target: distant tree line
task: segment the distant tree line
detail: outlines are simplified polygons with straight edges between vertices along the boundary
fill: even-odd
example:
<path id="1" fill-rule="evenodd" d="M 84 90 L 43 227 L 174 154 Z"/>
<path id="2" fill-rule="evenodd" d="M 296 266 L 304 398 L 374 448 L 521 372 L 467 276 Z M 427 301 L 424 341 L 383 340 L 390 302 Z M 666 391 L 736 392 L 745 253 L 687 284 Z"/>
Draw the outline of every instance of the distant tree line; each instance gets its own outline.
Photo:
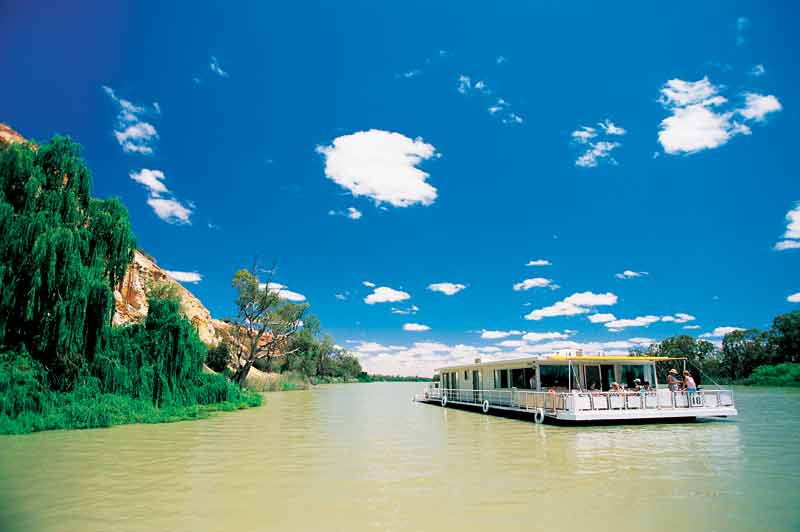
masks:
<path id="1" fill-rule="evenodd" d="M 800 310 L 776 316 L 770 329 L 765 331 L 755 329 L 737 330 L 724 335 L 720 348 L 710 342 L 687 335 L 679 335 L 667 338 L 646 348 L 631 349 L 630 355 L 639 355 L 687 358 L 687 367 L 698 380 L 706 376 L 715 380 L 753 384 L 790 385 L 800 385 Z M 661 361 L 658 365 L 659 374 L 663 374 L 675 364 Z"/>

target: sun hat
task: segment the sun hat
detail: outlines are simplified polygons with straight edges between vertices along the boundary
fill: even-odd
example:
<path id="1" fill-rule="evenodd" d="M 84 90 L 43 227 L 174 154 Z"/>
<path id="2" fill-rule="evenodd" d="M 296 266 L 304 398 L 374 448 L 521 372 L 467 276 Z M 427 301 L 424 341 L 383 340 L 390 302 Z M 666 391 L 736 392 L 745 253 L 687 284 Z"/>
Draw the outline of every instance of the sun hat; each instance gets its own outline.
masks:
<path id="1" fill-rule="evenodd" d="M 676 369 L 672 368 L 674 369 L 670 369 L 669 372 L 671 374 L 676 374 L 678 373 Z"/>

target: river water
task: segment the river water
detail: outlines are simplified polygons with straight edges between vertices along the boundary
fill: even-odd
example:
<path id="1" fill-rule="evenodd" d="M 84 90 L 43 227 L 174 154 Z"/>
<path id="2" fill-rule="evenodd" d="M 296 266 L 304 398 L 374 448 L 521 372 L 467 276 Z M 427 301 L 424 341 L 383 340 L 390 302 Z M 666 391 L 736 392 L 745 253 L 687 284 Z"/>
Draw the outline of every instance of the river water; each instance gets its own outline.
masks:
<path id="1" fill-rule="evenodd" d="M 161 425 L 132 425 L 96 430 L 52 432 L 0 438 L 0 530 L 102 532 L 122 531 L 405 530 L 457 531 L 526 529 L 618 531 L 623 530 L 800 530 L 800 390 L 738 389 L 736 397 L 741 416 L 736 420 L 682 424 L 576 428 L 550 426 L 415 403 L 410 399 L 421 383 L 379 383 L 323 386 L 312 390 L 267 394 L 262 408 L 216 415 L 207 420 Z"/>

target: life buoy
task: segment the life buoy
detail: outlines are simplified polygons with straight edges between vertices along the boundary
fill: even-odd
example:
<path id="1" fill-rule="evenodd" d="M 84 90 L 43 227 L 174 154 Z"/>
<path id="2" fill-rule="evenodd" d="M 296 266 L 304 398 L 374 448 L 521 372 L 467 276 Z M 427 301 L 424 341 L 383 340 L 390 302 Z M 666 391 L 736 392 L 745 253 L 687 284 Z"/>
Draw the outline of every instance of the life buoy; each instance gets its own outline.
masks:
<path id="1" fill-rule="evenodd" d="M 488 400 L 484 400 L 482 404 L 482 410 L 485 414 L 489 412 L 490 405 Z"/>
<path id="2" fill-rule="evenodd" d="M 447 395 L 445 394 L 443 394 L 441 398 L 441 406 L 444 407 L 447 405 Z"/>
<path id="3" fill-rule="evenodd" d="M 542 408 L 537 408 L 534 413 L 534 420 L 536 424 L 539 424 L 543 423 L 544 419 L 544 412 Z"/>

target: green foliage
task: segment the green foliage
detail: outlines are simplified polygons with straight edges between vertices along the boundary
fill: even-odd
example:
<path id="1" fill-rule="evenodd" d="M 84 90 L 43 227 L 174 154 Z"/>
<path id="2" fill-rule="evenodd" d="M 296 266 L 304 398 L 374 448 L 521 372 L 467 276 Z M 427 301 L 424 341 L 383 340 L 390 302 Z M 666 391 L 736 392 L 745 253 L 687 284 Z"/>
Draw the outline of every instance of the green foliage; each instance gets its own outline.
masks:
<path id="1" fill-rule="evenodd" d="M 770 340 L 770 336 L 768 332 L 750 329 L 731 332 L 723 338 L 722 349 L 718 371 L 725 377 L 733 381 L 748 377 L 756 367 L 773 363 L 775 356 Z"/>
<path id="2" fill-rule="evenodd" d="M 0 150 L 0 433 L 15 433 L 62 428 L 102 427 L 120 423 L 168 421 L 198 417 L 218 408 L 228 410 L 260 403 L 260 396 L 241 389 L 222 376 L 201 373 L 207 350 L 190 321 L 184 316 L 174 285 L 150 286 L 149 311 L 144 323 L 112 328 L 113 290 L 121 281 L 132 258 L 135 244 L 127 212 L 118 200 L 96 200 L 89 196 L 90 177 L 77 145 L 65 138 L 58 137 L 37 149 L 26 143 Z"/>
<path id="3" fill-rule="evenodd" d="M 775 365 L 758 366 L 749 377 L 745 380 L 745 384 L 773 386 L 800 386 L 800 363 L 786 362 Z"/>
<path id="4" fill-rule="evenodd" d="M 357 358 L 348 352 L 335 345 L 331 337 L 322 335 L 318 319 L 313 316 L 309 316 L 305 319 L 303 328 L 293 335 L 287 347 L 287 354 L 283 359 L 279 371 L 293 371 L 301 374 L 316 383 L 335 382 L 343 382 L 356 380 L 362 369 Z"/>
<path id="5" fill-rule="evenodd" d="M 631 350 L 630 355 L 681 357 L 688 357 L 688 367 L 698 383 L 702 375 L 697 369 L 702 368 L 702 373 L 727 382 L 743 382 L 747 384 L 761 384 L 792 385 L 796 379 L 797 366 L 800 366 L 800 310 L 775 317 L 770 331 L 761 331 L 754 329 L 733 331 L 723 337 L 721 349 L 715 348 L 713 344 L 685 335 L 674 336 L 652 345 L 647 350 L 637 349 Z M 661 376 L 668 370 L 670 363 L 659 363 L 658 371 Z"/>
<path id="6" fill-rule="evenodd" d="M 633 356 L 649 356 L 679 358 L 687 357 L 687 366 L 697 383 L 701 384 L 702 374 L 698 371 L 714 354 L 714 345 L 704 340 L 698 340 L 688 335 L 678 335 L 664 339 L 658 343 L 650 345 L 646 350 L 634 349 L 629 352 Z M 672 368 L 677 366 L 674 361 L 657 362 L 656 370 L 659 375 L 665 375 Z"/>
<path id="7" fill-rule="evenodd" d="M 251 368 L 261 360 L 267 367 L 271 366 L 276 356 L 287 353 L 286 347 L 300 327 L 308 304 L 295 304 L 279 298 L 279 290 L 271 289 L 269 280 L 263 284 L 255 273 L 242 268 L 233 276 L 232 285 L 237 291 L 236 303 L 238 314 L 230 330 L 231 342 L 236 348 L 235 358 L 236 372 L 233 378 L 240 386 L 244 385 Z"/>
<path id="8" fill-rule="evenodd" d="M 775 362 L 800 362 L 800 311 L 793 311 L 793 312 L 780 315 L 774 319 L 770 333 L 770 343 L 779 359 Z"/>
<path id="9" fill-rule="evenodd" d="M 64 137 L 54 137 L 52 142 L 35 149 L 31 144 L 16 144 L 0 151 L 0 346 L 22 346 L 47 369 L 52 385 L 67 390 L 87 359 L 91 361 L 109 324 L 113 305 L 112 287 L 121 279 L 132 257 L 135 243 L 126 210 L 118 200 L 100 200 L 89 197 L 90 174 L 80 155 L 80 147 Z"/>
<path id="10" fill-rule="evenodd" d="M 208 349 L 206 357 L 206 365 L 213 370 L 219 373 L 227 371 L 229 362 L 231 357 L 230 347 L 227 341 L 221 341 L 215 346 Z"/>

